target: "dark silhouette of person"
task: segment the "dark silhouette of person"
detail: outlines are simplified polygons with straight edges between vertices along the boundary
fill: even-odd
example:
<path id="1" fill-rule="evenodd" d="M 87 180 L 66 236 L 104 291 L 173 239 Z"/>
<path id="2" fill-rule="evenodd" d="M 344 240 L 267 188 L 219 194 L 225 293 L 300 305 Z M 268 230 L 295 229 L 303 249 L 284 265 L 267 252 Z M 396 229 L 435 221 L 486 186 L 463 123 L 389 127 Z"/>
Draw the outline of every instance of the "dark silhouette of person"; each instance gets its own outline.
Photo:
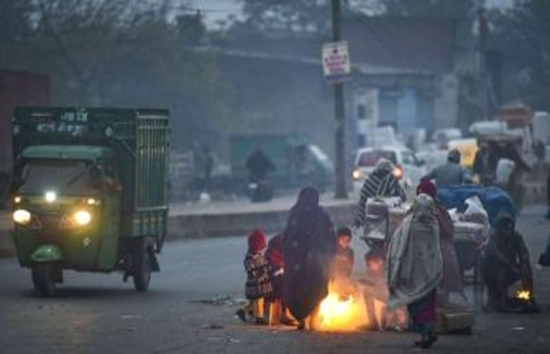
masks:
<path id="1" fill-rule="evenodd" d="M 274 171 L 275 167 L 272 162 L 264 153 L 261 149 L 256 149 L 248 158 L 245 165 L 249 173 L 250 181 L 260 181 L 266 178 L 269 173 Z"/>
<path id="2" fill-rule="evenodd" d="M 479 183 L 487 185 L 491 183 L 490 169 L 489 162 L 489 148 L 487 142 L 481 142 L 479 145 L 479 149 L 476 153 L 474 160 L 473 169 L 474 174 L 479 175 Z"/>
<path id="3" fill-rule="evenodd" d="M 522 284 L 522 289 L 532 293 L 533 289 L 533 278 L 529 252 L 524 242 L 523 237 L 515 228 L 515 218 L 503 210 L 498 214 L 495 228 L 487 246 L 484 260 L 485 274 L 485 278 L 488 296 L 487 303 L 487 309 L 506 312 L 508 309 L 507 299 L 508 293 L 508 288 L 517 281 L 521 280 Z"/>
<path id="4" fill-rule="evenodd" d="M 206 192 L 210 191 L 211 178 L 213 167 L 214 162 L 213 158 L 212 153 L 209 147 L 205 146 L 203 149 L 202 154 L 202 165 L 203 179 L 204 177 L 203 183 L 203 187 Z"/>

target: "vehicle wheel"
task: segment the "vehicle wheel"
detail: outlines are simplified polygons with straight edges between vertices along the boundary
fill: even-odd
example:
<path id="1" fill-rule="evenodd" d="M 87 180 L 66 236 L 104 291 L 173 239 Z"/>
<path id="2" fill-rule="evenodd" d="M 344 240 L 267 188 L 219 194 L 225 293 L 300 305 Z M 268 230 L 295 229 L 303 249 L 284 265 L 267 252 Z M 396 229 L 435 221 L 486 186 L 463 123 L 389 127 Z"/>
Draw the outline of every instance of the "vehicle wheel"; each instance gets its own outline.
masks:
<path id="1" fill-rule="evenodd" d="M 43 263 L 37 264 L 32 268 L 32 277 L 33 283 L 35 290 L 40 296 L 45 297 L 49 297 L 53 296 L 55 289 L 54 268 L 52 264 L 48 263 Z"/>
<path id="2" fill-rule="evenodd" d="M 142 238 L 136 242 L 136 247 L 135 247 L 133 256 L 134 258 L 134 270 L 133 279 L 135 290 L 139 292 L 146 292 L 149 286 L 151 275 L 151 259 L 149 247 L 149 243 L 146 238 Z"/>

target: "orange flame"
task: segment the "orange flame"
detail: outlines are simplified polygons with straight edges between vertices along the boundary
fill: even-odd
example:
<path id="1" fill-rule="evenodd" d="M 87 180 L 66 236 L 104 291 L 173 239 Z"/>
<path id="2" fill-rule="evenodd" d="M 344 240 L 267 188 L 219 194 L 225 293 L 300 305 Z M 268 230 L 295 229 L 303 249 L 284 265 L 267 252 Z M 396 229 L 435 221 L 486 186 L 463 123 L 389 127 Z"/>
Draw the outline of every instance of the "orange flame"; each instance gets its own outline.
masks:
<path id="1" fill-rule="evenodd" d="M 317 329 L 324 331 L 355 331 L 360 327 L 368 324 L 368 320 L 367 311 L 363 295 L 359 288 L 352 283 L 344 284 L 337 282 L 331 282 L 329 285 L 329 293 L 325 299 L 321 303 L 318 315 L 318 324 Z"/>

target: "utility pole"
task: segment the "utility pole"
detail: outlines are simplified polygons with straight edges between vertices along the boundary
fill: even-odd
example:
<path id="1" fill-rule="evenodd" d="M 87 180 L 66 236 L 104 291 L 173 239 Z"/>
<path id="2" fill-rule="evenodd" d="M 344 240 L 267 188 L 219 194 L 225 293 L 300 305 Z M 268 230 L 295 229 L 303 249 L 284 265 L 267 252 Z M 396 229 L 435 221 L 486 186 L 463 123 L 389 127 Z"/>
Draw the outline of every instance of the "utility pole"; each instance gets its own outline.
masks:
<path id="1" fill-rule="evenodd" d="M 334 84 L 334 113 L 336 121 L 335 142 L 335 158 L 336 162 L 335 167 L 335 199 L 347 199 L 346 174 L 345 127 L 345 119 L 344 100 L 343 83 L 339 82 Z M 332 0 L 332 21 L 333 41 L 336 42 L 340 41 L 341 37 L 341 7 L 340 0 Z"/>

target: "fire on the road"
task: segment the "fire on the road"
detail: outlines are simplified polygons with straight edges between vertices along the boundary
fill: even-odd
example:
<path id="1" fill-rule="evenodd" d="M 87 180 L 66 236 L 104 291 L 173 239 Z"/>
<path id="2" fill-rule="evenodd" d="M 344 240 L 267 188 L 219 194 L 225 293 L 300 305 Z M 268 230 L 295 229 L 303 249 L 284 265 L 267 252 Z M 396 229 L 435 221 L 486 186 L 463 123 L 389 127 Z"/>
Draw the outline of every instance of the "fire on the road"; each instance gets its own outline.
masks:
<path id="1" fill-rule="evenodd" d="M 530 291 L 518 291 L 516 295 L 516 298 L 527 301 L 530 300 Z"/>
<path id="2" fill-rule="evenodd" d="M 318 316 L 318 324 L 317 329 L 323 331 L 355 331 L 360 327 L 368 324 L 368 317 L 364 297 L 360 289 L 352 284 L 338 284 L 332 281 L 329 285 L 329 294 L 321 303 Z"/>

